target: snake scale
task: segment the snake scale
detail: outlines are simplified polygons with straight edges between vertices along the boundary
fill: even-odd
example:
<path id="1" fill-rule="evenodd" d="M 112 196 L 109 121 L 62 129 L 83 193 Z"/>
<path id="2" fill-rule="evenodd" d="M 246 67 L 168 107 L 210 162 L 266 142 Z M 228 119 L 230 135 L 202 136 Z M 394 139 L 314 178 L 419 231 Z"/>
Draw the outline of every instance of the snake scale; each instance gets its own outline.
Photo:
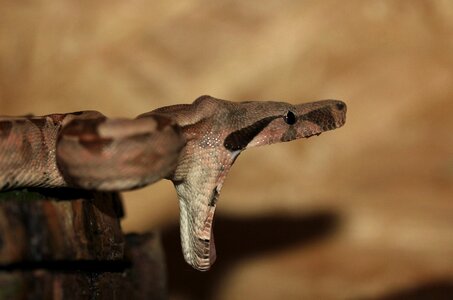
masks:
<path id="1" fill-rule="evenodd" d="M 260 101 L 233 102 L 202 95 L 192 103 L 163 107 L 141 115 L 134 119 L 110 119 L 95 111 L 88 111 L 40 116 L 0 117 L 0 191 L 28 187 L 50 188 L 67 187 L 104 191 L 118 191 L 135 189 L 165 178 L 173 182 L 178 196 L 180 208 L 180 226 L 182 247 L 185 260 L 194 268 L 204 271 L 211 267 L 216 257 L 212 227 L 215 209 L 224 180 L 238 155 L 247 148 L 305 138 L 341 127 L 345 123 L 347 107 L 343 101 L 325 100 L 295 105 L 282 102 Z"/>

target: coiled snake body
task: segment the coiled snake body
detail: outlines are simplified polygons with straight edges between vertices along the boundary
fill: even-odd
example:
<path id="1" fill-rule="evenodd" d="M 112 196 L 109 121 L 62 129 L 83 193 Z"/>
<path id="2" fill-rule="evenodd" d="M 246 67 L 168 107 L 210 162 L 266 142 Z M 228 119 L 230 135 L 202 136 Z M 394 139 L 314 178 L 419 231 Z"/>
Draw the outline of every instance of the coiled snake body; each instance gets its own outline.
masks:
<path id="1" fill-rule="evenodd" d="M 115 191 L 134 189 L 165 178 L 173 182 L 179 199 L 181 236 L 184 257 L 188 263 L 198 270 L 208 270 L 216 258 L 212 227 L 215 208 L 225 177 L 238 155 L 247 148 L 292 140 L 311 136 L 340 127 L 345 123 L 346 106 L 342 101 L 326 100 L 296 105 L 280 102 L 266 102 L 250 101 L 237 103 L 202 95 L 191 104 L 167 106 L 141 115 L 134 119 L 110 119 L 95 111 L 48 115 L 39 117 L 0 117 L 0 190 L 28 187 L 72 187 L 92 190 Z"/>

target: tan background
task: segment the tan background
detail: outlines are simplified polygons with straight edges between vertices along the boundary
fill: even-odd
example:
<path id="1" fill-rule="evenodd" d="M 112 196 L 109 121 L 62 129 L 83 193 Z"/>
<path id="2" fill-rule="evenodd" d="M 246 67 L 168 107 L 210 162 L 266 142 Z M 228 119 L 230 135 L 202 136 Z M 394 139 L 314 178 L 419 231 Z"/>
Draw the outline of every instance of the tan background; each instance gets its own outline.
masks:
<path id="1" fill-rule="evenodd" d="M 253 1 L 43 1 L 0 1 L 0 114 L 41 114 L 90 109 L 97 109 L 110 116 L 131 117 L 164 105 L 188 103 L 203 93 L 230 100 L 280 100 L 295 103 L 327 98 L 344 99 L 348 105 L 348 118 L 345 128 L 312 139 L 249 150 L 241 155 L 225 183 L 217 210 L 216 234 L 218 261 L 211 272 L 200 274 L 184 264 L 178 243 L 178 210 L 175 192 L 168 181 L 125 195 L 127 216 L 123 227 L 129 231 L 161 228 L 168 261 L 171 299 L 398 299 L 402 297 L 453 295 L 453 1 L 293 1 L 289 0 Z"/>

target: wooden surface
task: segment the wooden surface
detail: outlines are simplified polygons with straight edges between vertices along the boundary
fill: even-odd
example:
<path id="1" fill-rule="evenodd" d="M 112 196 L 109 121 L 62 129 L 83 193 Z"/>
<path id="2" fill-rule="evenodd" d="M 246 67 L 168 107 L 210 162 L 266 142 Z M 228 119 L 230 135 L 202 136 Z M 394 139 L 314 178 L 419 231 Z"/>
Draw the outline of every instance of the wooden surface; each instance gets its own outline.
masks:
<path id="1" fill-rule="evenodd" d="M 55 190 L 27 191 L 9 191 L 0 195 L 0 299 L 164 299 L 166 295 L 165 267 L 158 237 L 151 234 L 123 236 L 120 226 L 122 214 L 121 200 L 117 194 L 92 193 L 68 190 Z"/>
<path id="2" fill-rule="evenodd" d="M 39 192 L 13 191 L 1 194 L 0 199 L 0 235 L 1 239 L 0 256 L 0 264 L 6 264 L 19 263 L 23 261 L 68 260 L 76 259 L 81 260 L 92 260 L 96 259 L 109 260 L 117 260 L 122 258 L 124 254 L 124 241 L 119 222 L 121 214 L 121 202 L 115 194 L 87 193 L 82 193 L 78 191 L 50 191 L 46 190 Z"/>

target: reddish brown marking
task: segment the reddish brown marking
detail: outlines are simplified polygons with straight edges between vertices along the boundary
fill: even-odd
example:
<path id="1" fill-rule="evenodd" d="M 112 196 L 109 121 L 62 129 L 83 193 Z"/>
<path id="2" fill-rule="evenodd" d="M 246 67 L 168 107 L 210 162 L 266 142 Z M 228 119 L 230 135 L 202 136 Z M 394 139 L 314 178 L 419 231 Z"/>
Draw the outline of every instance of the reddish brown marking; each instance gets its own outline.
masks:
<path id="1" fill-rule="evenodd" d="M 206 126 L 207 120 L 208 119 L 203 118 L 196 122 L 195 123 L 186 125 L 181 127 L 181 129 L 180 129 L 188 139 L 193 139 L 194 137 L 198 137 L 199 135 L 204 133 L 203 127 Z"/>
<path id="2" fill-rule="evenodd" d="M 300 120 L 312 122 L 320 127 L 324 130 L 328 130 L 336 128 L 335 123 L 335 118 L 331 111 L 330 107 L 321 107 L 321 108 L 311 111 L 310 112 L 299 117 Z"/>
<path id="3" fill-rule="evenodd" d="M 153 164 L 161 158 L 163 156 L 156 153 L 146 153 L 146 157 L 145 157 L 142 155 L 137 155 L 128 159 L 128 163 L 132 165 L 139 165 L 144 167 L 148 165 L 150 166 L 148 167 L 153 167 L 152 164 Z"/>
<path id="4" fill-rule="evenodd" d="M 77 120 L 77 119 L 70 122 L 63 130 L 60 136 L 60 138 L 67 136 L 77 137 L 80 144 L 91 153 L 98 155 L 102 153 L 103 149 L 112 143 L 114 141 L 110 138 L 101 138 L 97 130 L 99 125 L 100 124 L 106 121 L 106 117 L 100 117 L 95 119 Z"/>
<path id="5" fill-rule="evenodd" d="M 93 119 L 81 120 L 77 119 L 72 121 L 67 125 L 62 133 L 63 135 L 74 136 L 87 136 L 85 137 L 93 136 L 96 140 L 99 136 L 98 131 L 97 131 L 99 124 L 100 124 L 106 121 L 106 117 L 98 117 L 100 118 Z"/>
<path id="6" fill-rule="evenodd" d="M 61 124 L 61 123 L 66 116 L 66 114 L 50 114 L 52 115 L 48 115 L 48 116 L 52 121 L 54 125 Z"/>
<path id="7" fill-rule="evenodd" d="M 94 154 L 98 155 L 102 153 L 104 149 L 110 145 L 113 141 L 113 139 L 107 138 L 109 139 L 104 138 L 92 139 L 84 140 L 82 137 L 80 140 L 79 138 L 79 143 L 87 150 L 91 153 Z"/>

